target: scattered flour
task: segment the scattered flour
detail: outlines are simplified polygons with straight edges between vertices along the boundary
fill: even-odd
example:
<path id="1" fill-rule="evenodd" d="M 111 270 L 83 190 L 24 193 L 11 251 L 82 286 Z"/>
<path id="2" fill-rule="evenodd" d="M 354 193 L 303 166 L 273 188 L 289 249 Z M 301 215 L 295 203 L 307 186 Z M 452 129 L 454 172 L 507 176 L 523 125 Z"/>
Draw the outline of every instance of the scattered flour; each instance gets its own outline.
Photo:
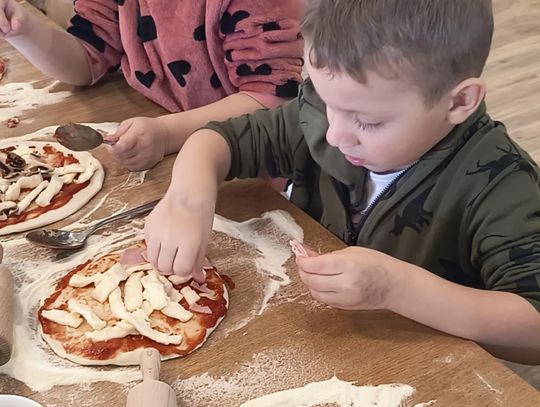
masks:
<path id="1" fill-rule="evenodd" d="M 0 86 L 0 121 L 4 121 L 14 116 L 20 116 L 23 111 L 46 105 L 57 103 L 71 95 L 71 92 L 66 91 L 58 92 L 51 92 L 51 90 L 60 82 L 56 81 L 42 88 L 34 88 L 34 82 L 28 83 L 10 83 Z"/>
<path id="2" fill-rule="evenodd" d="M 376 386 L 356 386 L 351 383 L 340 380 L 332 373 L 334 377 L 328 380 L 309 383 L 302 382 L 302 377 L 310 376 L 315 377 L 328 374 L 326 367 L 309 355 L 302 355 L 302 349 L 284 348 L 255 354 L 249 362 L 242 364 L 234 374 L 226 377 L 213 377 L 207 373 L 177 381 L 171 385 L 178 395 L 180 404 L 187 406 L 276 407 L 302 407 L 328 405 L 343 407 L 377 406 L 382 407 L 401 407 L 415 391 L 413 387 L 403 384 L 387 384 Z M 430 406 L 436 401 L 432 400 L 426 403 L 416 405 L 415 407 Z M 290 389 L 283 390 L 284 385 Z"/>

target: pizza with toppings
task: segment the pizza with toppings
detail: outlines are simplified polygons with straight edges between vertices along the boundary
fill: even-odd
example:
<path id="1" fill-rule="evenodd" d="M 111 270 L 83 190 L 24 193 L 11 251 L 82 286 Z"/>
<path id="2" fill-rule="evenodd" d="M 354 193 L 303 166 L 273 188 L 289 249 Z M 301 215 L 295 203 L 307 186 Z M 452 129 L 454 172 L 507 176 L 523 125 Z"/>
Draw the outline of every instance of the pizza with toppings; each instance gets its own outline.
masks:
<path id="1" fill-rule="evenodd" d="M 228 306 L 228 294 L 224 280 L 212 265 L 205 266 L 206 280 L 202 285 L 194 281 L 177 281 L 174 276 L 167 277 L 160 274 L 144 258 L 145 247 L 141 243 L 122 252 L 111 253 L 93 261 L 89 261 L 68 272 L 57 284 L 52 294 L 44 300 L 38 312 L 39 323 L 42 336 L 55 353 L 74 362 L 85 365 L 139 365 L 141 352 L 149 346 L 158 349 L 163 359 L 185 356 L 202 345 L 225 316 Z"/>
<path id="2" fill-rule="evenodd" d="M 19 232 L 43 226 L 63 219 L 74 213 L 89 201 L 102 187 L 105 172 L 99 161 L 87 152 L 73 152 L 54 142 L 28 141 L 15 142 L 7 140 L 0 143 L 0 235 Z"/>

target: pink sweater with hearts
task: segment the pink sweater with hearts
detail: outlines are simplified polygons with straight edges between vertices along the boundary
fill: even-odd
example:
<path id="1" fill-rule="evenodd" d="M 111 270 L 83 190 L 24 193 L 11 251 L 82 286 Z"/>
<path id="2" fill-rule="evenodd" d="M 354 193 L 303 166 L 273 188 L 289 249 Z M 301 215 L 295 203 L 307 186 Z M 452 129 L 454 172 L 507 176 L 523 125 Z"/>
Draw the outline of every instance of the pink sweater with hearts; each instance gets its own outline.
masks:
<path id="1" fill-rule="evenodd" d="M 68 32 L 80 39 L 88 54 L 94 83 L 119 65 L 128 82 L 132 87 L 171 112 L 187 110 L 208 104 L 238 92 L 246 92 L 267 107 L 274 107 L 287 98 L 296 96 L 301 78 L 303 44 L 299 32 L 299 17 L 303 1 L 298 0 L 76 0 L 75 5 L 76 14 L 72 19 Z"/>

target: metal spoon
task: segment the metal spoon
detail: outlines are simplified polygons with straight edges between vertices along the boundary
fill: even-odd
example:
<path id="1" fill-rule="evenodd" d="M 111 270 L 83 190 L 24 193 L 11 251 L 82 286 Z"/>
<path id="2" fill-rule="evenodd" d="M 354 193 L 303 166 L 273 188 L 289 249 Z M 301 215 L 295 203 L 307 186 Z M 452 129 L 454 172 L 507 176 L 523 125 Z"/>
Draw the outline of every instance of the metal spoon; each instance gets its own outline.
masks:
<path id="1" fill-rule="evenodd" d="M 69 124 L 62 125 L 57 128 L 53 136 L 61 144 L 67 148 L 74 151 L 87 151 L 95 148 L 102 144 L 114 145 L 117 141 L 104 140 L 102 134 L 89 126 L 73 123 L 67 123 Z"/>
<path id="2" fill-rule="evenodd" d="M 48 229 L 38 230 L 30 232 L 26 235 L 26 239 L 32 243 L 49 248 L 58 249 L 77 249 L 83 247 L 88 237 L 98 229 L 110 223 L 148 212 L 155 207 L 159 200 L 156 200 L 143 205 L 112 216 L 102 220 L 86 228 L 80 229 L 76 229 L 71 231 L 54 229 Z"/>

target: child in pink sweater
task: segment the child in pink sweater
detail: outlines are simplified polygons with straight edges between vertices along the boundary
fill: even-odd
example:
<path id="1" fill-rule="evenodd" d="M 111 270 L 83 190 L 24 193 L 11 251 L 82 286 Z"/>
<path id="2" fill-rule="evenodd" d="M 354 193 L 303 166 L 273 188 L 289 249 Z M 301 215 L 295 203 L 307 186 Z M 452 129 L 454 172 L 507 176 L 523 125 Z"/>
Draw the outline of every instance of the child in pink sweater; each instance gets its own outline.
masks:
<path id="1" fill-rule="evenodd" d="M 153 118 L 133 118 L 122 122 L 117 133 L 110 137 L 118 141 L 110 150 L 130 171 L 151 168 L 167 154 L 177 152 L 185 137 L 211 120 L 222 120 L 262 108 L 273 107 L 296 95 L 301 78 L 303 42 L 299 33 L 299 17 L 303 0 L 223 0 L 189 1 L 141 0 L 76 0 L 75 13 L 67 32 L 54 29 L 37 19 L 14 0 L 0 0 L 0 36 L 4 37 L 39 69 L 52 77 L 73 85 L 93 85 L 107 73 L 120 67 L 128 83 L 135 89 L 174 114 Z"/>

